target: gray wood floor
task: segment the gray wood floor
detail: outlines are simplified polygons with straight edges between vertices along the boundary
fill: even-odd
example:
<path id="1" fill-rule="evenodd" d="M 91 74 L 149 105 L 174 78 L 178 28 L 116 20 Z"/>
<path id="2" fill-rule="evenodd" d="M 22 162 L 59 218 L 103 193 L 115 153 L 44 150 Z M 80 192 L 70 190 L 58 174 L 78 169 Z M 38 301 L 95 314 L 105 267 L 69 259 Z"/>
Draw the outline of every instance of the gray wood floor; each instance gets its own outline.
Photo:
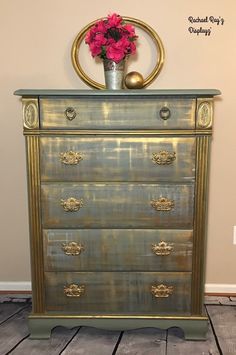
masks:
<path id="1" fill-rule="evenodd" d="M 17 355 L 72 355 L 76 354 L 87 355 L 121 355 L 125 354 L 134 355 L 190 355 L 195 355 L 218 354 L 229 355 L 236 354 L 236 297 L 206 297 L 205 302 L 205 307 L 210 319 L 208 336 L 206 341 L 185 341 L 181 330 L 177 328 L 172 328 L 166 331 L 150 328 L 123 332 L 107 331 L 86 327 L 81 327 L 70 329 L 59 327 L 55 328 L 52 332 L 52 337 L 48 340 L 30 340 L 27 325 L 27 317 L 31 309 L 30 296 L 8 296 L 0 295 L 0 355 L 10 354 Z"/>

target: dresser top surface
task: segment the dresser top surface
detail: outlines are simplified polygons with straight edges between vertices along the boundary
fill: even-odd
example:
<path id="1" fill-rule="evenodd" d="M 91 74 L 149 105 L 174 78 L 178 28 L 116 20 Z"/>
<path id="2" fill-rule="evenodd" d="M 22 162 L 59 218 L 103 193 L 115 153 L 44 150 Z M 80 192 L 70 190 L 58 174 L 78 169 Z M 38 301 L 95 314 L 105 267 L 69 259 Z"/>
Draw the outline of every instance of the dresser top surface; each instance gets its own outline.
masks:
<path id="1" fill-rule="evenodd" d="M 104 96 L 123 97 L 129 96 L 136 97 L 154 97 L 179 96 L 202 97 L 211 97 L 222 94 L 219 90 L 215 89 L 172 89 L 150 90 L 144 90 L 146 89 L 138 90 L 86 90 L 64 89 L 19 89 L 14 92 L 15 95 L 26 97 L 39 97 L 62 96 L 70 96 L 77 97 L 75 96 L 94 97 Z"/>

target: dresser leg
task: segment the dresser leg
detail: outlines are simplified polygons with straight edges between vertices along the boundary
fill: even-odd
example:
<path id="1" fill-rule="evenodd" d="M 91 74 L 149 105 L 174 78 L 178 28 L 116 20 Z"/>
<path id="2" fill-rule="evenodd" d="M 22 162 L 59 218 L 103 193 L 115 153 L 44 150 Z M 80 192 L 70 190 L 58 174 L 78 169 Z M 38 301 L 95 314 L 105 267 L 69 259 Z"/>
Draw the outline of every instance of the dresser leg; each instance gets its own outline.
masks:
<path id="1" fill-rule="evenodd" d="M 189 321 L 182 325 L 181 326 L 182 330 L 184 331 L 185 339 L 188 340 L 206 340 L 208 328 L 208 321 L 199 321 L 189 320 Z"/>
<path id="2" fill-rule="evenodd" d="M 30 339 L 49 339 L 51 335 L 51 328 L 50 324 L 48 327 L 45 323 L 46 322 L 41 322 L 41 321 L 36 319 L 32 320 L 29 319 L 28 324 L 29 329 L 30 333 Z"/>

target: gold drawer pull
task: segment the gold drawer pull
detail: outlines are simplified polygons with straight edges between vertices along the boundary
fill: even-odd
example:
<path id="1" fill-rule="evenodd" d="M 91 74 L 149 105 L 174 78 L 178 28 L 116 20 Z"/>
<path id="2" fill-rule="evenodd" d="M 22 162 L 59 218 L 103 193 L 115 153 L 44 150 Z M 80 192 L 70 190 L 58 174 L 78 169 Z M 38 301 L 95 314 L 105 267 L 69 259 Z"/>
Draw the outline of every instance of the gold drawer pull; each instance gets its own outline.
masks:
<path id="1" fill-rule="evenodd" d="M 153 156 L 152 161 L 159 165 L 169 165 L 173 163 L 175 161 L 176 157 L 176 153 L 174 152 L 169 152 L 165 150 L 163 150 L 157 153 L 152 153 Z"/>
<path id="2" fill-rule="evenodd" d="M 68 297 L 81 297 L 81 295 L 83 295 L 85 291 L 85 286 L 83 285 L 71 284 L 67 286 L 64 286 L 64 294 Z"/>
<path id="3" fill-rule="evenodd" d="M 81 252 L 85 250 L 84 246 L 75 242 L 71 242 L 67 243 L 63 243 L 62 245 L 62 249 L 66 255 L 71 256 L 76 256 L 81 254 Z"/>
<path id="4" fill-rule="evenodd" d="M 75 165 L 79 164 L 80 161 L 83 160 L 81 153 L 70 150 L 71 151 L 63 152 L 65 153 L 60 153 L 60 160 L 63 164 L 70 165 Z"/>
<path id="5" fill-rule="evenodd" d="M 75 198 L 71 197 L 66 200 L 61 199 L 61 205 L 66 212 L 75 212 L 80 210 L 80 209 L 83 205 L 83 199 L 78 200 Z"/>
<path id="6" fill-rule="evenodd" d="M 164 241 L 161 241 L 157 244 L 152 244 L 152 249 L 153 253 L 157 255 L 158 256 L 166 256 L 170 255 L 173 250 L 173 243 L 168 243 Z"/>
<path id="7" fill-rule="evenodd" d="M 172 211 L 170 210 L 174 209 L 174 200 L 170 200 L 170 199 L 163 197 L 161 197 L 157 200 L 152 199 L 150 203 L 151 205 L 156 211 Z"/>
<path id="8" fill-rule="evenodd" d="M 161 285 L 152 285 L 151 288 L 151 293 L 155 296 L 153 297 L 160 298 L 166 298 L 170 296 L 173 292 L 174 288 L 173 286 L 167 286 L 163 284 L 159 284 Z"/>
<path id="9" fill-rule="evenodd" d="M 64 111 L 66 118 L 70 121 L 71 121 L 75 118 L 77 114 L 75 109 L 72 107 L 68 107 L 67 109 L 66 107 L 65 113 Z"/>
<path id="10" fill-rule="evenodd" d="M 162 118 L 160 119 L 166 120 L 170 118 L 171 114 L 171 112 L 169 108 L 165 106 L 161 108 L 159 112 L 160 117 Z"/>

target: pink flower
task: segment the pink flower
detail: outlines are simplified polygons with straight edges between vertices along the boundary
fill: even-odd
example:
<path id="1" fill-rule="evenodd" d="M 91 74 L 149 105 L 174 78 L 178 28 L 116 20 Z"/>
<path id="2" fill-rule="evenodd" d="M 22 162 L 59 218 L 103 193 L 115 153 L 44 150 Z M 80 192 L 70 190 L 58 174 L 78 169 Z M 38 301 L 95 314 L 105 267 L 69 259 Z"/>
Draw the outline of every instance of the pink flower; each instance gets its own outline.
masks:
<path id="1" fill-rule="evenodd" d="M 136 47 L 135 42 L 137 38 L 134 27 L 129 24 L 124 24 L 121 16 L 114 13 L 106 18 L 98 21 L 93 25 L 87 33 L 85 37 L 85 43 L 89 45 L 90 51 L 93 57 L 98 56 L 103 59 L 109 59 L 113 60 L 118 63 L 120 61 L 128 55 L 135 53 Z"/>
<path id="2" fill-rule="evenodd" d="M 135 30 L 133 26 L 128 24 L 127 24 L 123 26 L 123 30 L 124 28 L 127 32 L 128 30 L 129 36 L 134 36 L 135 38 Z"/>
<path id="3" fill-rule="evenodd" d="M 125 54 L 123 49 L 119 47 L 118 48 L 116 43 L 115 42 L 112 46 L 108 47 L 106 53 L 107 59 L 110 59 L 116 62 L 117 63 L 121 61 L 124 58 Z"/>
<path id="4" fill-rule="evenodd" d="M 120 23 L 121 25 L 122 20 L 121 16 L 115 13 L 111 15 L 108 15 L 108 19 L 107 21 L 108 27 L 119 27 Z"/>
<path id="5" fill-rule="evenodd" d="M 100 46 L 96 46 L 98 45 L 94 42 L 93 42 L 89 44 L 89 46 L 91 53 L 93 57 L 98 56 L 101 54 L 101 50 L 102 50 Z"/>
<path id="6" fill-rule="evenodd" d="M 105 32 L 106 34 L 107 28 L 104 21 L 102 20 L 101 20 L 97 22 L 95 26 L 96 32 L 99 32 L 104 34 Z"/>

